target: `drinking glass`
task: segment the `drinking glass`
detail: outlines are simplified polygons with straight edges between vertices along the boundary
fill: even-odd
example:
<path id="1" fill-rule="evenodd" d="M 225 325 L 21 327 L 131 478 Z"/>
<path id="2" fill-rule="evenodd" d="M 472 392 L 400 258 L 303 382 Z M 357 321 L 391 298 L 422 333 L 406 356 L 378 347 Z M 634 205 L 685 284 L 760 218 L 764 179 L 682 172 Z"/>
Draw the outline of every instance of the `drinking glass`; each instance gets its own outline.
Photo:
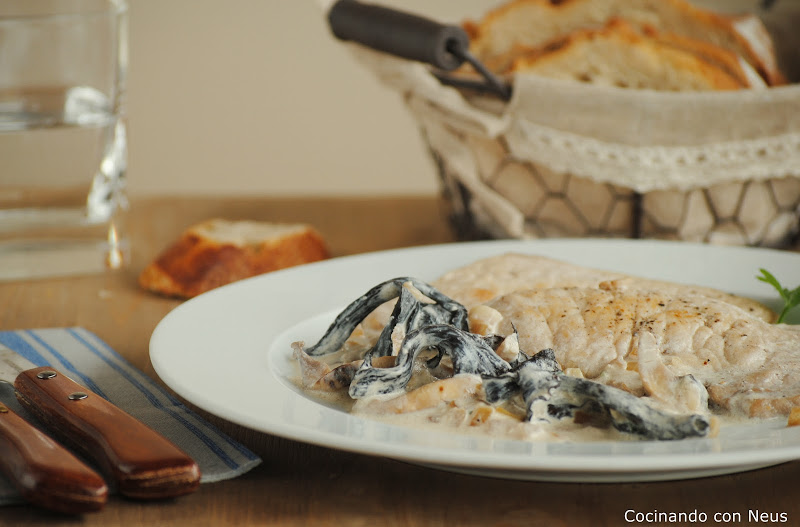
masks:
<path id="1" fill-rule="evenodd" d="M 129 205 L 124 191 L 127 153 L 123 106 L 127 65 L 127 5 L 124 0 L 1 0 L 0 5 L 0 281 L 95 273 L 124 266 L 129 258 L 129 243 L 124 227 L 124 217 Z"/>

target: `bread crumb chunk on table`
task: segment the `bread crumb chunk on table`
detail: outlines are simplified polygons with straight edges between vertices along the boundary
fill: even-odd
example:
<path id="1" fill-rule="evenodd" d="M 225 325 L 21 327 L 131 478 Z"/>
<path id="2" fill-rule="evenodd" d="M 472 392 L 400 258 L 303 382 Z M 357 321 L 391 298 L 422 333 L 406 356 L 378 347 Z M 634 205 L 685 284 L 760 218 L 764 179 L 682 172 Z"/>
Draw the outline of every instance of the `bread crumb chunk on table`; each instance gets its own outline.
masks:
<path id="1" fill-rule="evenodd" d="M 310 225 L 298 223 L 277 223 L 239 220 L 235 221 L 216 218 L 189 227 L 139 274 L 139 285 L 145 289 L 162 295 L 183 298 L 190 298 L 210 290 L 242 279 L 277 270 L 330 258 L 326 242 L 320 233 Z"/>

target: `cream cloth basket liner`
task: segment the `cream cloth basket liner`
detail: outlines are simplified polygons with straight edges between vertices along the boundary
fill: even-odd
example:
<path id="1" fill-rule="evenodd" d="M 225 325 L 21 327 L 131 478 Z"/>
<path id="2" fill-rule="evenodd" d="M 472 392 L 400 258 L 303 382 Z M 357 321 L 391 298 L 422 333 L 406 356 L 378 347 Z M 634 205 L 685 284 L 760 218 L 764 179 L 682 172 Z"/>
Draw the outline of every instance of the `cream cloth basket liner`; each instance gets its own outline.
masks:
<path id="1" fill-rule="evenodd" d="M 346 44 L 358 60 L 390 88 L 403 94 L 412 112 L 423 123 L 438 122 L 453 129 L 492 139 L 503 138 L 512 157 L 545 166 L 554 171 L 577 174 L 595 181 L 623 186 L 640 193 L 656 190 L 688 190 L 728 182 L 800 175 L 800 84 L 764 89 L 706 92 L 661 92 L 592 85 L 528 75 L 517 75 L 513 80 L 513 97 L 507 104 L 488 96 L 468 98 L 454 88 L 442 85 L 423 64 L 403 60 L 352 44 Z M 460 152 L 442 152 L 450 163 L 456 162 Z"/>

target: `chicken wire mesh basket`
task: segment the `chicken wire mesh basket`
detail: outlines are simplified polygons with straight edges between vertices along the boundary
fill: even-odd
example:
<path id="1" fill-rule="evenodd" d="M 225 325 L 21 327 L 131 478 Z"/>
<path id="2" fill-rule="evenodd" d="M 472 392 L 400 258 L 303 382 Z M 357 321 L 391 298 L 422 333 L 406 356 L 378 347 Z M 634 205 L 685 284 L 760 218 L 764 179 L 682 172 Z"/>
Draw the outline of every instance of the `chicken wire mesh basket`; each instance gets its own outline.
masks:
<path id="1" fill-rule="evenodd" d="M 348 44 L 356 58 L 388 87 L 400 93 L 414 118 L 436 165 L 452 225 L 460 239 L 499 238 L 594 237 L 654 238 L 738 245 L 786 247 L 796 242 L 800 229 L 800 85 L 718 92 L 662 92 L 586 84 L 528 75 L 516 75 L 511 86 L 513 95 L 507 100 L 448 85 L 425 64 L 392 56 L 357 44 Z"/>
<path id="2" fill-rule="evenodd" d="M 521 132 L 509 130 L 498 134 L 488 133 L 440 115 L 434 102 L 409 93 L 405 99 L 415 117 L 437 167 L 450 219 L 458 236 L 463 239 L 494 238 L 589 237 L 655 238 L 726 244 L 786 247 L 796 242 L 800 212 L 800 145 L 795 137 L 761 138 L 743 142 L 708 143 L 701 146 L 628 145 L 611 143 L 568 132 L 543 128 Z"/>

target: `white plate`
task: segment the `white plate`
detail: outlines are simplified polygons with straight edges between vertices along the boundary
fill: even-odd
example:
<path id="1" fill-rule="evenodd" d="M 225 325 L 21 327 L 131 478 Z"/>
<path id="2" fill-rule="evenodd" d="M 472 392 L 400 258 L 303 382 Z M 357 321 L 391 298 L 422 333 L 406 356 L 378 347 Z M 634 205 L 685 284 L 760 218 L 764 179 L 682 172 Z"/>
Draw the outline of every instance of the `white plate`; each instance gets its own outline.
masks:
<path id="1" fill-rule="evenodd" d="M 150 354 L 156 373 L 178 394 L 206 411 L 252 429 L 327 447 L 386 457 L 468 473 L 511 478 L 560 481 L 640 481 L 678 479 L 744 471 L 800 458 L 800 427 L 786 428 L 784 420 L 724 428 L 718 438 L 663 442 L 533 443 L 394 426 L 355 417 L 307 398 L 287 378 L 291 369 L 289 343 L 296 339 L 314 343 L 340 309 L 381 281 L 403 275 L 429 281 L 453 268 L 490 255 L 512 251 L 541 254 L 571 262 L 653 278 L 706 285 L 754 298 L 777 308 L 777 292 L 755 278 L 761 266 L 768 269 L 790 288 L 800 283 L 800 254 L 760 249 L 709 246 L 672 242 L 621 240 L 540 240 L 464 243 L 403 249 L 338 258 L 267 274 L 219 288 L 180 305 L 161 321 L 151 337 Z"/>

